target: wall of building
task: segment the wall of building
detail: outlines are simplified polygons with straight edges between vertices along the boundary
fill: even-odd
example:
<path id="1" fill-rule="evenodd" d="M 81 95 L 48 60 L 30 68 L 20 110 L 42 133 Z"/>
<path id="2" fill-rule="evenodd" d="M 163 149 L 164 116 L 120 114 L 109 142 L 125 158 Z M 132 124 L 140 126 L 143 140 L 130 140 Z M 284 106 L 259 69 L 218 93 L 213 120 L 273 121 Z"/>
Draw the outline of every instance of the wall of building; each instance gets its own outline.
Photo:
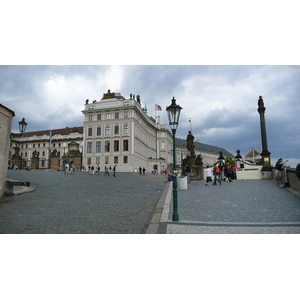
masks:
<path id="1" fill-rule="evenodd" d="M 12 121 L 14 116 L 14 112 L 8 109 L 2 105 L 0 105 L 0 160 L 0 195 L 1 197 L 4 193 L 5 189 L 5 182 L 7 174 L 8 161 L 9 153 L 9 145 L 10 137 L 12 126 Z"/>
<path id="2" fill-rule="evenodd" d="M 243 162 L 244 168 L 238 168 L 236 172 L 236 176 L 238 180 L 242 180 L 257 179 L 262 179 L 262 175 L 261 168 L 262 170 L 262 165 L 254 165 Z"/>

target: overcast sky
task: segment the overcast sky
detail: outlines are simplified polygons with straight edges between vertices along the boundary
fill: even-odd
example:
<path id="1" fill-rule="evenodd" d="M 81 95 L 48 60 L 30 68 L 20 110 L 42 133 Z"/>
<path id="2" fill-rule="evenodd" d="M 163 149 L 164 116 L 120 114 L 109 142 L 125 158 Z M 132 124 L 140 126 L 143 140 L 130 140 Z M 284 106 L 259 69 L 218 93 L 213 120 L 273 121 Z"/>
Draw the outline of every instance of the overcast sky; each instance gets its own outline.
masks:
<path id="1" fill-rule="evenodd" d="M 183 108 L 177 133 L 177 137 L 185 138 L 190 128 L 196 139 L 207 144 L 224 148 L 235 155 L 238 148 L 243 156 L 253 148 L 262 151 L 259 114 L 257 102 L 259 95 L 263 96 L 266 109 L 265 116 L 269 151 L 272 159 L 282 157 L 286 159 L 294 158 L 300 160 L 299 150 L 300 142 L 299 117 L 300 107 L 300 66 L 191 66 L 183 65 L 89 66 L 72 66 L 0 66 L 0 95 L 1 103 L 15 111 L 16 115 L 13 122 L 13 131 L 18 132 L 18 123 L 24 116 L 28 124 L 27 131 L 31 131 L 77 126 L 83 126 L 83 110 L 86 99 L 99 101 L 107 90 L 121 93 L 126 99 L 131 94 L 140 95 L 142 107 L 147 106 L 149 115 L 155 117 L 155 104 L 162 106 L 162 111 L 157 113 L 161 118 L 161 123 L 167 124 L 166 107 L 171 104 L 172 96 L 176 98 L 178 104 Z"/>

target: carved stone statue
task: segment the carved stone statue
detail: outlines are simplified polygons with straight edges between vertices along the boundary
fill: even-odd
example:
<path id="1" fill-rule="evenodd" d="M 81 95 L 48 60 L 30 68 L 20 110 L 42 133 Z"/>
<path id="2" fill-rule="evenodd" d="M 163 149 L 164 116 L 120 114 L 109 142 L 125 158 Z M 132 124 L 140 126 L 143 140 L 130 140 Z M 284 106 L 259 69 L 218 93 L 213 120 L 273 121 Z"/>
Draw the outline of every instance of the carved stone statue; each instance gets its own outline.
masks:
<path id="1" fill-rule="evenodd" d="M 258 106 L 260 107 L 264 107 L 264 103 L 262 97 L 263 96 L 259 96 L 258 102 Z"/>
<path id="2" fill-rule="evenodd" d="M 38 158 L 39 157 L 39 153 L 35 150 L 34 152 L 33 150 L 32 157 L 34 158 Z"/>
<path id="3" fill-rule="evenodd" d="M 194 140 L 194 136 L 192 134 L 190 130 L 189 133 L 187 136 L 187 148 L 190 152 L 191 156 L 193 157 L 195 154 L 194 148 L 195 148 L 193 140 Z"/>
<path id="4" fill-rule="evenodd" d="M 89 102 L 89 99 L 86 99 L 86 104 L 90 103 Z"/>
<path id="5" fill-rule="evenodd" d="M 196 158 L 195 163 L 195 165 L 199 165 L 203 164 L 202 158 L 200 153 Z"/>
<path id="6" fill-rule="evenodd" d="M 60 157 L 60 151 L 58 151 L 55 149 L 51 152 L 51 156 L 50 154 L 51 158 Z"/>
<path id="7" fill-rule="evenodd" d="M 115 93 L 114 92 L 112 93 L 111 94 L 110 89 L 108 89 L 108 92 L 103 94 L 103 98 L 101 99 L 106 99 L 115 98 Z"/>
<path id="8" fill-rule="evenodd" d="M 15 151 L 15 154 L 12 156 L 15 158 L 20 158 L 20 153 L 19 155 L 20 148 L 18 146 L 14 146 L 16 147 L 13 147 Z"/>
<path id="9" fill-rule="evenodd" d="M 140 105 L 140 95 L 137 95 L 137 101 Z"/>

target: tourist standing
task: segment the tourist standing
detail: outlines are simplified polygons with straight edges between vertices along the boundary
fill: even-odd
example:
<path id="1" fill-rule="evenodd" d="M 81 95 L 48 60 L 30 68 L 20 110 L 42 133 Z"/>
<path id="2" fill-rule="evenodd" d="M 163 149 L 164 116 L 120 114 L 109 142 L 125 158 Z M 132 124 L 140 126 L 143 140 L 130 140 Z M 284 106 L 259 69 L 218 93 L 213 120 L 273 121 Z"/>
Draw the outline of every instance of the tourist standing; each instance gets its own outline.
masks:
<path id="1" fill-rule="evenodd" d="M 300 180 L 300 162 L 296 167 L 296 175 L 299 180 Z"/>
<path id="2" fill-rule="evenodd" d="M 279 184 L 281 180 L 283 168 L 283 159 L 281 158 L 276 162 L 275 169 L 275 180 L 277 185 L 279 185 Z"/>
<path id="3" fill-rule="evenodd" d="M 188 165 L 187 163 L 184 168 L 185 170 L 185 174 L 187 177 L 188 183 L 190 183 L 191 182 L 190 177 L 191 169 Z"/>
<path id="4" fill-rule="evenodd" d="M 113 176 L 116 177 L 116 165 L 114 165 L 113 170 Z"/>

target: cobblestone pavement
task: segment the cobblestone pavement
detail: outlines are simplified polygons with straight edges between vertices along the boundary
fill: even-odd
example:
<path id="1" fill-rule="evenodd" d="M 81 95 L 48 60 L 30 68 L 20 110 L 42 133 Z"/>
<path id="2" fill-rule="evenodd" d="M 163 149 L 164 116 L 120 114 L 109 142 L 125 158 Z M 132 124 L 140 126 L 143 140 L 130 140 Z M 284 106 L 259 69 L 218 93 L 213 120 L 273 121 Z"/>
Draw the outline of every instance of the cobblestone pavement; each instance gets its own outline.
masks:
<path id="1" fill-rule="evenodd" d="M 74 175 L 66 175 L 62 172 L 32 171 L 8 171 L 7 178 L 20 181 L 30 181 L 32 187 L 36 188 L 34 192 L 8 197 L 0 197 L 0 233 L 17 234 L 17 233 L 52 234 L 64 233 L 69 234 L 100 234 L 142 233 L 156 203 L 160 197 L 165 185 L 164 176 L 153 177 L 150 173 L 142 177 L 137 173 L 117 173 L 117 177 L 100 175 L 90 175 L 84 172 L 79 172 Z"/>
<path id="2" fill-rule="evenodd" d="M 205 181 L 193 181 L 189 186 L 188 190 L 178 191 L 178 200 L 179 222 L 172 222 L 172 188 L 170 185 L 169 196 L 164 207 L 158 230 L 158 233 L 168 233 L 172 234 L 185 233 L 203 233 L 212 234 L 217 233 L 221 234 L 226 233 L 241 233 L 245 234 L 252 233 L 271 233 L 280 234 L 287 233 L 300 234 L 300 200 L 299 195 L 292 193 L 287 188 L 281 188 L 274 184 L 273 180 L 236 180 L 232 182 L 224 182 L 220 185 L 214 186 L 205 186 Z"/>

